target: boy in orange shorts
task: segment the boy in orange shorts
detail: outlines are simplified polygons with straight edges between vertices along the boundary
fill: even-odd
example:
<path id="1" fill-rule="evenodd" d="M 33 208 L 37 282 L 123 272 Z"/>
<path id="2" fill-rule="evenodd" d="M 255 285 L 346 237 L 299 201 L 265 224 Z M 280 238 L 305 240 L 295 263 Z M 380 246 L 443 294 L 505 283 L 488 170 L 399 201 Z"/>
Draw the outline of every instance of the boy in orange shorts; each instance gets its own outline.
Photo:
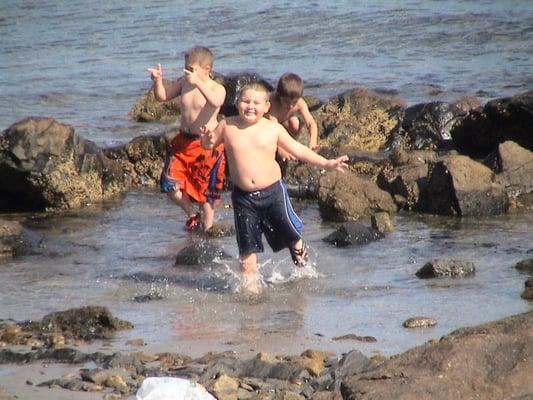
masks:
<path id="1" fill-rule="evenodd" d="M 211 78 L 214 57 L 210 50 L 205 47 L 197 46 L 188 50 L 185 55 L 184 75 L 166 87 L 163 83 L 163 73 L 161 65 L 148 69 L 154 82 L 154 96 L 159 101 L 166 101 L 181 95 L 181 116 L 179 132 L 172 141 L 160 182 L 161 190 L 167 193 L 170 198 L 183 209 L 187 216 L 186 229 L 193 230 L 202 225 L 204 232 L 213 226 L 215 201 L 220 198 L 220 192 L 223 186 L 225 167 L 225 158 L 223 144 L 211 150 L 204 149 L 200 143 L 200 136 L 204 130 L 214 130 L 217 125 L 217 116 L 226 96 L 225 88 Z M 201 213 L 196 212 L 192 202 L 200 203 Z"/>

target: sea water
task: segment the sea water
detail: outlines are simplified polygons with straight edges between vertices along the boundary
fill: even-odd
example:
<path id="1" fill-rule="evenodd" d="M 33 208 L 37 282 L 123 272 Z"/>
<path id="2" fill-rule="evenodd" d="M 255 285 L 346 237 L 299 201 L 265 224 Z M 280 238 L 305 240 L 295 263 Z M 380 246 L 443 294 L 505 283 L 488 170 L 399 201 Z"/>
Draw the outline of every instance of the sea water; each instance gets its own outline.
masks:
<path id="1" fill-rule="evenodd" d="M 342 352 L 356 348 L 368 354 L 378 351 L 391 355 L 465 325 L 477 324 L 531 309 L 531 303 L 519 298 L 526 276 L 512 267 L 517 261 L 532 257 L 533 217 L 529 212 L 479 219 L 435 217 L 402 213 L 394 218 L 395 231 L 374 244 L 338 249 L 322 241 L 336 226 L 322 222 L 315 202 L 294 204 L 305 223 L 304 233 L 311 248 L 314 276 L 290 279 L 293 272 L 289 252 L 260 254 L 266 285 L 263 295 L 251 300 L 232 290 L 238 268 L 235 237 L 214 240 L 233 258 L 204 268 L 174 267 L 176 253 L 199 238 L 183 231 L 183 214 L 154 188 L 131 192 L 109 204 L 93 205 L 62 215 L 26 215 L 24 223 L 35 246 L 32 252 L 0 265 L 0 319 L 40 319 L 45 313 L 86 305 L 107 305 L 116 316 L 134 322 L 135 329 L 118 334 L 111 345 L 124 348 L 128 338 L 142 337 L 150 345 L 187 353 L 235 349 L 242 352 L 261 351 L 295 353 L 310 347 Z M 215 54 L 215 70 L 223 74 L 254 70 L 274 84 L 284 71 L 300 73 L 306 83 L 306 92 L 323 100 L 359 85 L 399 95 L 409 104 L 437 100 L 451 101 L 466 95 L 475 95 L 483 102 L 533 88 L 533 3 L 529 1 L 354 1 L 314 2 L 296 0 L 249 3 L 222 1 L 83 2 L 75 0 L 37 1 L 3 0 L 0 5 L 0 126 L 4 129 L 17 120 L 30 115 L 51 117 L 74 126 L 78 134 L 103 146 L 124 143 L 137 136 L 161 131 L 167 125 L 137 123 L 128 118 L 128 110 L 151 85 L 146 68 L 161 62 L 167 77 L 180 76 L 185 49 L 198 44 L 209 46 Z M 419 280 L 414 274 L 425 262 L 437 257 L 455 257 L 475 262 L 476 275 L 465 279 Z M 408 330 L 400 326 L 405 319 L 420 315 L 434 317 L 439 324 L 431 329 Z M 347 334 L 376 337 L 376 343 L 333 340 Z M 218 222 L 232 223 L 232 209 L 221 207 L 217 212 Z M 133 299 L 150 294 L 155 300 L 141 303 Z"/>
<path id="2" fill-rule="evenodd" d="M 30 115 L 51 117 L 75 126 L 78 134 L 104 145 L 126 142 L 133 137 L 157 131 L 158 125 L 134 123 L 127 115 L 130 109 L 151 84 L 146 68 L 161 63 L 167 78 L 182 75 L 184 51 L 194 45 L 205 45 L 213 50 L 215 57 L 215 70 L 225 75 L 245 71 L 257 72 L 274 85 L 283 72 L 297 72 L 305 81 L 306 93 L 324 100 L 357 86 L 396 93 L 409 104 L 435 100 L 451 101 L 466 95 L 476 96 L 483 102 L 494 98 L 512 95 L 533 88 L 533 4 L 530 0 L 482 1 L 411 0 L 407 1 L 328 1 L 276 0 L 267 2 L 193 1 L 158 0 L 147 2 L 119 0 L 111 2 L 90 2 L 75 0 L 49 0 L 31 1 L 3 0 L 0 5 L 0 128 L 6 128 L 18 119 Z"/>

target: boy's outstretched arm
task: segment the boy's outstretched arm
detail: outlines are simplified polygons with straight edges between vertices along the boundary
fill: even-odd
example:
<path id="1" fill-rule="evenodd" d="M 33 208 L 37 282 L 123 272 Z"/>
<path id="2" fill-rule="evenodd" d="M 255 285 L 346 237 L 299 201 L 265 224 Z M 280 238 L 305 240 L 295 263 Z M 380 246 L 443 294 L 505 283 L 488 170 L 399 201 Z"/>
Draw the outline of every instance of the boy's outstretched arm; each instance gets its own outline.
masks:
<path id="1" fill-rule="evenodd" d="M 300 160 L 322 168 L 333 169 L 343 172 L 348 166 L 347 162 L 349 158 L 345 155 L 339 157 L 335 159 L 327 159 L 316 153 L 314 151 L 295 140 L 290 136 L 282 126 L 280 126 L 278 137 L 278 146 L 291 154 L 296 158 Z"/>
<path id="2" fill-rule="evenodd" d="M 181 90 L 181 81 L 179 80 L 167 88 L 163 83 L 163 72 L 161 64 L 159 64 L 154 68 L 147 68 L 147 70 L 150 74 L 151 79 L 154 81 L 154 85 L 153 89 L 156 100 L 161 101 L 167 101 L 179 95 Z"/>

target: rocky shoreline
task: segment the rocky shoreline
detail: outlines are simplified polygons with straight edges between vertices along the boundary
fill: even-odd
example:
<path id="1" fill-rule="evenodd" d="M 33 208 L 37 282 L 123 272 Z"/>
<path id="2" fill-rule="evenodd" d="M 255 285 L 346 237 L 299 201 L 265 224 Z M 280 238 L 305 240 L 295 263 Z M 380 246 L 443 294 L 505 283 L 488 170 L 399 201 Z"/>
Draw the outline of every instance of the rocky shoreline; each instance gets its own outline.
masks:
<path id="1" fill-rule="evenodd" d="M 54 398 L 59 388 L 70 391 L 69 398 L 78 398 L 76 393 L 92 393 L 104 399 L 125 399 L 133 396 L 147 377 L 180 377 L 202 385 L 219 400 L 242 399 L 312 399 L 317 400 L 354 399 L 411 399 L 430 398 L 447 399 L 472 398 L 495 399 L 511 398 L 528 399 L 533 393 L 533 311 L 528 312 L 478 326 L 459 329 L 443 337 L 389 358 L 381 356 L 368 357 L 355 349 L 340 356 L 310 348 L 298 355 L 278 355 L 262 353 L 247 359 L 240 358 L 234 352 L 208 353 L 198 358 L 176 353 L 114 352 L 84 352 L 77 349 L 81 343 L 107 337 L 117 330 L 132 328 L 130 323 L 115 318 L 105 307 L 85 307 L 51 314 L 41 320 L 16 324 L 0 323 L 0 335 L 3 347 L 0 351 L 0 364 L 6 366 L 18 364 L 27 367 L 40 363 L 44 365 L 60 364 L 69 371 L 60 376 L 37 382 L 26 380 L 27 387 L 50 388 L 50 398 Z M 11 395 L 0 387 L 0 399 L 17 399 L 16 393 Z"/>

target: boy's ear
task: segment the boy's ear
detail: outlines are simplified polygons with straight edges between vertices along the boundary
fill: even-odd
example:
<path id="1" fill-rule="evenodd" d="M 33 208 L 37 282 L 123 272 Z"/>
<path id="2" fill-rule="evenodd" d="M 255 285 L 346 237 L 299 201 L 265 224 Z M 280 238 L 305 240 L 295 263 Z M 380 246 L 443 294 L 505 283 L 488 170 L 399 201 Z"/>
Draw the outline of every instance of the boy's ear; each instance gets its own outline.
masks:
<path id="1" fill-rule="evenodd" d="M 266 109 L 265 113 L 268 113 L 270 111 L 271 105 L 271 103 L 268 99 L 266 102 L 265 111 Z"/>

